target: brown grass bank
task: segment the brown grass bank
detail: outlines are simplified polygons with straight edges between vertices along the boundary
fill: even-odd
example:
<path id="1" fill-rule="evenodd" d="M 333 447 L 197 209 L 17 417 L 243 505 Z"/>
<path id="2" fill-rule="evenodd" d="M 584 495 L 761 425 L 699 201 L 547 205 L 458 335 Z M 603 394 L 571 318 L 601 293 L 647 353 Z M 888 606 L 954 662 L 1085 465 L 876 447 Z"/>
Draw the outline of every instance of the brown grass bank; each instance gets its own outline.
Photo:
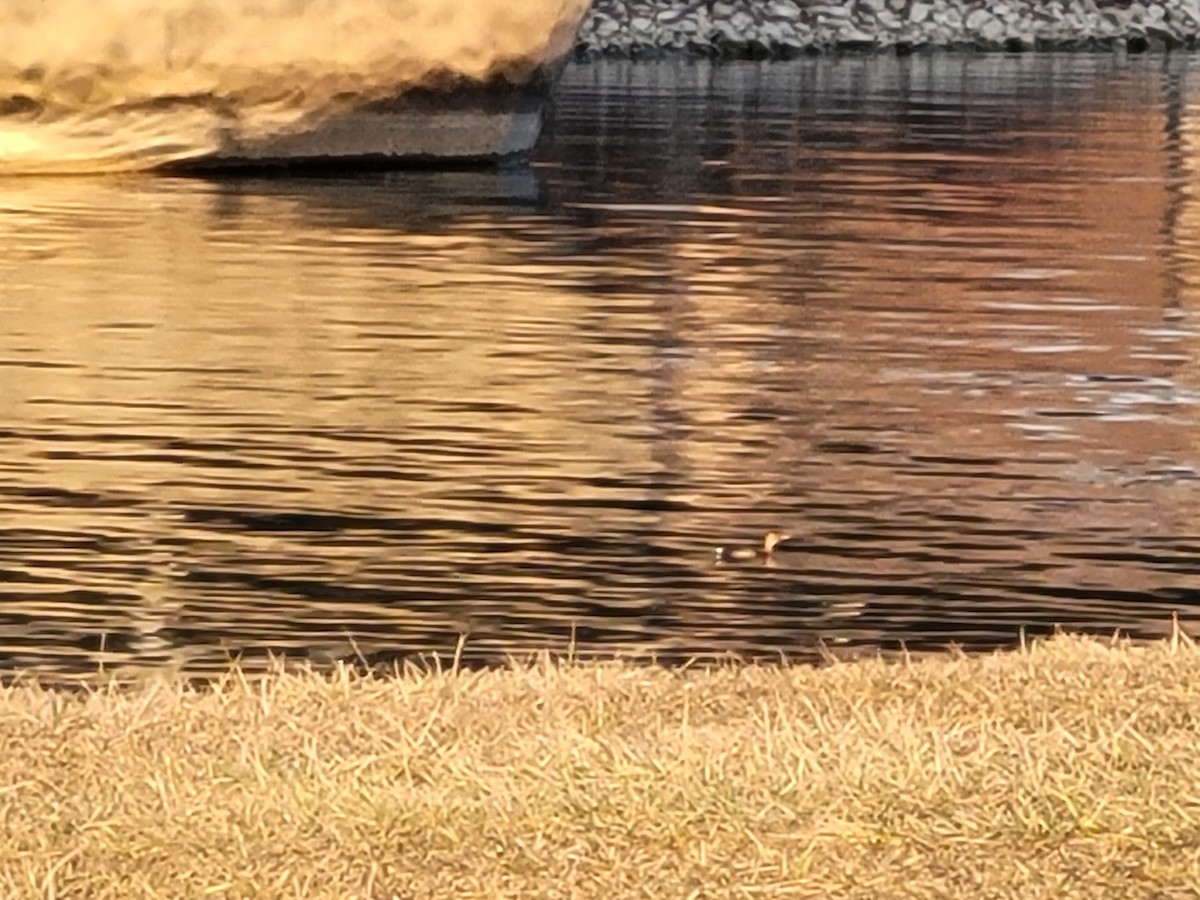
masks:
<path id="1" fill-rule="evenodd" d="M 0 689 L 0 897 L 606 897 L 1181 897 L 1200 896 L 1200 652 L 1186 638 L 1134 647 L 1063 636 L 1023 651 L 980 657 L 842 663 L 823 668 L 740 665 L 675 671 L 650 665 L 541 662 L 488 672 L 409 672 L 395 678 L 281 673 L 254 680 L 233 676 L 213 690 L 170 680 L 76 694 L 29 685 Z"/>

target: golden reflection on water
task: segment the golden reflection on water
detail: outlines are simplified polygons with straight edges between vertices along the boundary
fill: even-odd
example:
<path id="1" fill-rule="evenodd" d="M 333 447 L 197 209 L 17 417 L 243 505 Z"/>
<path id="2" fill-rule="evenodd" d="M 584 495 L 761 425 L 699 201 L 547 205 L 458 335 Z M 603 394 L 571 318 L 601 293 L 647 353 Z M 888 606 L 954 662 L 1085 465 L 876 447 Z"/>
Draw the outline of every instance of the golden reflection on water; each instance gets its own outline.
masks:
<path id="1" fill-rule="evenodd" d="M 581 67 L 567 75 L 552 137 L 533 172 L 399 174 L 305 181 L 29 180 L 0 184 L 0 452 L 0 646 L 11 664 L 43 669 L 169 659 L 196 667 L 267 648 L 320 658 L 450 647 L 464 630 L 476 655 L 577 642 L 581 651 L 808 653 L 817 642 L 993 645 L 1053 624 L 1152 633 L 1191 608 L 1198 533 L 1191 499 L 1197 483 L 1194 151 L 1186 95 L 1169 71 L 1089 57 L 808 63 L 776 68 Z M 710 549 L 778 526 L 794 533 L 793 548 L 769 566 L 714 567 Z"/>

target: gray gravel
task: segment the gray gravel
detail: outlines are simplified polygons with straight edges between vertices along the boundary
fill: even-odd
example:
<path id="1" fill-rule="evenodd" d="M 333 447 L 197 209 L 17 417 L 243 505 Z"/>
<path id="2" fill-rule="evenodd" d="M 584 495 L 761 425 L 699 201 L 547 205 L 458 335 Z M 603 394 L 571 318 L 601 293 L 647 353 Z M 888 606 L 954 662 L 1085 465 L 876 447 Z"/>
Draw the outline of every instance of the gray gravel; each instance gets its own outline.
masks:
<path id="1" fill-rule="evenodd" d="M 678 53 L 706 56 L 767 57 L 842 50 L 893 50 L 902 52 L 929 47 L 1005 50 L 1114 47 L 1137 51 L 1195 47 L 1200 33 L 1200 0 L 1170 0 L 1118 2 L 1109 0 L 823 0 L 596 0 L 576 44 L 578 55 L 655 56 Z"/>

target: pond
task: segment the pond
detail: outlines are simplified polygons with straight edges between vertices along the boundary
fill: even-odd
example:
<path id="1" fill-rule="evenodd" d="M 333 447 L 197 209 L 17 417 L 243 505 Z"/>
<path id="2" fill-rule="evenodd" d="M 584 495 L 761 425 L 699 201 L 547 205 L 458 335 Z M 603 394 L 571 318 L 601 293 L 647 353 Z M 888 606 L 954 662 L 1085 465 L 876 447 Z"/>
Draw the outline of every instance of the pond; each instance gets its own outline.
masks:
<path id="1" fill-rule="evenodd" d="M 203 671 L 276 653 L 323 662 L 348 656 L 377 661 L 456 648 L 479 662 L 539 649 L 582 655 L 809 657 L 824 652 L 1004 646 L 1054 628 L 1151 636 L 1197 618 L 1200 468 L 1200 221 L 1197 125 L 1189 56 L 941 55 L 726 64 L 600 62 L 569 68 L 533 165 L 492 171 L 362 173 L 320 178 L 16 178 L 0 184 L 0 671 L 56 677 L 165 664 Z M 716 564 L 716 546 L 758 544 L 771 528 L 791 535 L 772 560 Z"/>

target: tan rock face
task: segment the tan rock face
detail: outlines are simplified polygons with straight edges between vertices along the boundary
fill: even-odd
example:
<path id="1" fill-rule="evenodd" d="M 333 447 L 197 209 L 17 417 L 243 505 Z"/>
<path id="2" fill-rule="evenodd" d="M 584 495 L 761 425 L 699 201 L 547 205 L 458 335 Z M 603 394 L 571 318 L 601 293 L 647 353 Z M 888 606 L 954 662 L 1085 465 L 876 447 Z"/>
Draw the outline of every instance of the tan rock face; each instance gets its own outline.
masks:
<path id="1" fill-rule="evenodd" d="M 232 98 L 304 92 L 324 97 L 341 91 L 386 95 L 448 72 L 477 80 L 519 69 L 529 69 L 569 53 L 587 0 L 313 0 L 58 0 L 8 0 L 0 36 L 0 88 L 20 87 L 44 91 L 46 99 L 78 104 L 200 92 Z"/>
<path id="2" fill-rule="evenodd" d="M 76 161 L 189 158 L 236 143 L 239 147 L 308 130 L 316 123 L 365 108 L 374 109 L 414 93 L 479 94 L 480 104 L 491 103 L 490 96 L 522 85 L 549 83 L 570 53 L 588 0 L 276 0 L 6 0 L 0 55 L 0 171 Z"/>

